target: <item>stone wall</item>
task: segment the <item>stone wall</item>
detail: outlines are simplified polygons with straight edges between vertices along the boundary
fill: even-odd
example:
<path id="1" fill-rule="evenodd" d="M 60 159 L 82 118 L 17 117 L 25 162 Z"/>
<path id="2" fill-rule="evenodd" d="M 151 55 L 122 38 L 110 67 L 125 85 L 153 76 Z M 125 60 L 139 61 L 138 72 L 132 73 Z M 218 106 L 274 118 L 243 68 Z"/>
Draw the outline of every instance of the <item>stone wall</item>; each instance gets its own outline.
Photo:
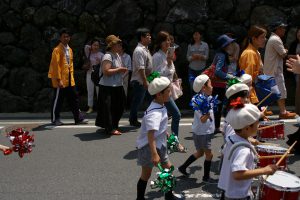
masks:
<path id="1" fill-rule="evenodd" d="M 282 18 L 291 25 L 288 32 L 286 41 L 288 45 L 295 36 L 295 26 L 300 25 L 300 3 L 296 0 L 178 0 L 120 0 L 116 1 L 110 0 L 0 0 L 0 7 L 0 101 L 0 112 L 21 112 L 25 111 L 36 112 L 50 111 L 51 89 L 47 74 L 52 49 L 58 40 L 58 30 L 62 27 L 69 27 L 74 33 L 70 44 L 74 52 L 75 75 L 82 109 L 85 109 L 86 103 L 85 74 L 80 68 L 82 64 L 82 48 L 87 41 L 95 36 L 102 38 L 112 33 L 118 35 L 129 44 L 129 51 L 133 50 L 137 42 L 134 36 L 136 28 L 144 26 L 150 28 L 154 37 L 159 30 L 167 30 L 175 36 L 176 43 L 181 46 L 176 65 L 177 71 L 184 81 L 184 92 L 188 95 L 187 76 L 187 62 L 185 58 L 187 45 L 190 41 L 192 32 L 196 28 L 204 29 L 204 40 L 210 45 L 211 51 L 209 55 L 213 56 L 215 39 L 218 35 L 228 32 L 234 33 L 240 42 L 245 35 L 250 24 L 258 24 L 267 25 L 276 18 Z M 178 103 L 181 108 L 188 107 L 189 95 L 180 99 Z M 290 96 L 294 94 L 294 90 L 288 87 Z M 290 97 L 290 104 L 294 98 Z"/>

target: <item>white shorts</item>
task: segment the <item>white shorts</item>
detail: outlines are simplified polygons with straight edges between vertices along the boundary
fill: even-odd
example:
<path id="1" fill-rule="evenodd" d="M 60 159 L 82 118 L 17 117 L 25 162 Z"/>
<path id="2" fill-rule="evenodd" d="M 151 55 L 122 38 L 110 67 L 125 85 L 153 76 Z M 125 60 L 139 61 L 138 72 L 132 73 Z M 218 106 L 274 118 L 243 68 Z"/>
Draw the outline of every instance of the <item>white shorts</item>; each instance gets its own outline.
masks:
<path id="1" fill-rule="evenodd" d="M 285 86 L 285 82 L 284 78 L 283 73 L 277 73 L 279 74 L 275 74 L 275 81 L 277 85 L 281 95 L 280 99 L 286 99 L 287 97 L 287 91 Z"/>

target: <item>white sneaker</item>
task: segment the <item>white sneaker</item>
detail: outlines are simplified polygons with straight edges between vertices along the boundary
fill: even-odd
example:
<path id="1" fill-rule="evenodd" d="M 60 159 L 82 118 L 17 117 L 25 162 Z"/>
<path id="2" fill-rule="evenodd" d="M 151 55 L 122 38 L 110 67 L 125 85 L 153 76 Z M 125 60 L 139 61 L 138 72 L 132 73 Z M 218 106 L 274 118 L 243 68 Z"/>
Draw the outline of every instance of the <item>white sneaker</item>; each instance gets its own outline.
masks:
<path id="1" fill-rule="evenodd" d="M 93 112 L 93 110 L 90 106 L 89 108 L 86 112 L 86 114 L 89 114 Z"/>

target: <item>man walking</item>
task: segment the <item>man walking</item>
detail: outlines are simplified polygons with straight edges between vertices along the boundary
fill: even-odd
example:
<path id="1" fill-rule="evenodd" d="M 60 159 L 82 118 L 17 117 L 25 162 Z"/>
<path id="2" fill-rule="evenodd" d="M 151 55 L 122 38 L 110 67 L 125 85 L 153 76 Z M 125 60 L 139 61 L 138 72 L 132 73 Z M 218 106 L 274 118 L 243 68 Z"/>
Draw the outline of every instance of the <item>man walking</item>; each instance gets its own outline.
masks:
<path id="1" fill-rule="evenodd" d="M 264 74 L 269 75 L 275 77 L 275 80 L 279 90 L 281 94 L 281 98 L 277 101 L 279 108 L 280 112 L 279 117 L 281 119 L 290 119 L 295 117 L 296 115 L 295 113 L 287 111 L 286 109 L 285 102 L 286 97 L 287 99 L 287 94 L 283 72 L 283 60 L 287 55 L 287 49 L 285 49 L 282 41 L 281 38 L 284 37 L 286 30 L 286 24 L 279 20 L 272 24 L 271 29 L 272 27 L 272 32 L 270 37 L 266 45 L 263 70 Z"/>
<path id="2" fill-rule="evenodd" d="M 138 120 L 137 114 L 140 106 L 143 102 L 148 87 L 148 83 L 146 77 L 151 73 L 152 69 L 152 57 L 148 49 L 148 46 L 151 42 L 151 38 L 150 31 L 145 28 L 141 28 L 137 30 L 137 37 L 139 42 L 133 53 L 132 60 L 132 70 L 133 70 L 131 79 L 132 93 L 131 109 L 130 112 L 129 121 L 131 126 L 140 127 L 141 123 Z"/>
<path id="3" fill-rule="evenodd" d="M 60 30 L 60 43 L 53 49 L 52 56 L 48 74 L 48 78 L 50 78 L 52 83 L 52 87 L 54 88 L 54 95 L 52 103 L 51 116 L 51 121 L 54 125 L 58 126 L 63 124 L 60 119 L 60 115 L 61 107 L 63 103 L 64 97 L 66 97 L 69 105 L 71 108 L 75 122 L 75 124 L 83 124 L 88 123 L 88 120 L 83 118 L 80 114 L 78 96 L 75 88 L 75 84 L 73 72 L 74 72 L 73 61 L 73 53 L 71 49 L 68 44 L 71 38 L 70 32 L 64 28 Z"/>

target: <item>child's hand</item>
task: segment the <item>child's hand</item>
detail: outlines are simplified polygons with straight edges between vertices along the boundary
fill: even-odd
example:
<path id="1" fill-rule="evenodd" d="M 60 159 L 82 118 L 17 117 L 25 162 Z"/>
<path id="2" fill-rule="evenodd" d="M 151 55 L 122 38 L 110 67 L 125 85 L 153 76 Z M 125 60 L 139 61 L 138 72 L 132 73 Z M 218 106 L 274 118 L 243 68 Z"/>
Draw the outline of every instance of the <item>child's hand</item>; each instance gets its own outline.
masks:
<path id="1" fill-rule="evenodd" d="M 157 166 L 160 161 L 160 158 L 158 154 L 156 153 L 157 154 L 153 154 L 152 157 L 152 163 L 155 165 L 153 166 Z"/>
<path id="2" fill-rule="evenodd" d="M 274 164 L 270 165 L 269 165 L 265 167 L 264 168 L 265 173 L 263 174 L 269 175 L 273 175 L 276 171 L 278 168 L 278 166 Z"/>

